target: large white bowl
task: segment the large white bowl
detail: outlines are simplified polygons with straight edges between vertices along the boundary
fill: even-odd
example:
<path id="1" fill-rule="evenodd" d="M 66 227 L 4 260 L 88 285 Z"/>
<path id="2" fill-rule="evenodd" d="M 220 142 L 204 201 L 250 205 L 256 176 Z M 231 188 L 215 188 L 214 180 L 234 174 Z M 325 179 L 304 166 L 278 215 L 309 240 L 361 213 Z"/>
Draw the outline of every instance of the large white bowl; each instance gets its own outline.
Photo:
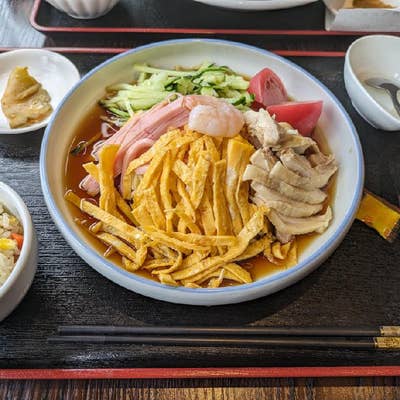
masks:
<path id="1" fill-rule="evenodd" d="M 400 38 L 395 36 L 385 35 L 369 35 L 356 40 L 351 44 L 346 53 L 344 72 L 345 85 L 349 96 L 354 106 L 361 116 L 373 126 L 379 129 L 390 131 L 400 131 L 400 117 L 395 110 L 391 99 L 388 93 L 384 90 L 369 87 L 369 86 L 362 83 L 367 79 L 377 77 L 391 80 L 400 86 Z"/>
<path id="2" fill-rule="evenodd" d="M 0 286 L 0 321 L 7 317 L 21 301 L 31 285 L 37 266 L 37 240 L 33 225 L 28 209 L 18 194 L 6 184 L 0 182 L 0 203 L 4 204 L 9 211 L 19 219 L 23 227 L 24 235 L 24 240 L 20 255 L 13 270 L 2 286 Z"/>
<path id="3" fill-rule="evenodd" d="M 40 170 L 43 193 L 50 212 L 56 224 L 73 249 L 93 268 L 114 282 L 131 290 L 147 296 L 176 303 L 199 305 L 215 305 L 242 302 L 270 294 L 288 286 L 303 278 L 323 262 L 341 242 L 352 223 L 361 197 L 363 185 L 363 158 L 358 136 L 352 123 L 342 106 L 329 90 L 307 72 L 293 63 L 265 50 L 238 43 L 218 40 L 196 39 L 185 39 L 161 42 L 140 47 L 115 57 L 100 65 L 85 76 L 66 97 L 56 112 L 46 130 L 41 149 Z M 70 145 L 76 126 L 90 108 L 104 93 L 105 86 L 119 82 L 132 80 L 132 64 L 146 62 L 155 66 L 172 67 L 176 65 L 189 67 L 200 63 L 205 60 L 211 60 L 219 64 L 229 66 L 238 72 L 251 76 L 265 67 L 270 67 L 281 77 L 291 95 L 300 100 L 322 99 L 324 103 L 324 108 L 320 123 L 330 147 L 335 155 L 340 166 L 337 179 L 337 188 L 333 201 L 334 218 L 328 230 L 314 240 L 300 256 L 298 265 L 292 268 L 264 278 L 253 283 L 239 286 L 214 289 L 194 289 L 166 286 L 125 271 L 104 258 L 93 248 L 89 245 L 80 231 L 73 221 L 64 199 L 63 177 L 67 150 Z"/>

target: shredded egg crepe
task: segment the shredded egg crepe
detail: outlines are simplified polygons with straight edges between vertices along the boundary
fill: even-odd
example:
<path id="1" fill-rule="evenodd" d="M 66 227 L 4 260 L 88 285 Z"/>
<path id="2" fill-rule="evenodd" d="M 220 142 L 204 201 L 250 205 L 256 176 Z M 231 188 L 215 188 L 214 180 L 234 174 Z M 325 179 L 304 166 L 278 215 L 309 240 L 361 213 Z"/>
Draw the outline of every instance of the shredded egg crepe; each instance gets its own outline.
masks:
<path id="1" fill-rule="evenodd" d="M 249 184 L 241 179 L 255 148 L 239 135 L 232 138 L 210 137 L 185 128 L 168 131 L 146 152 L 131 162 L 121 178 L 121 194 L 115 186 L 113 178 L 113 166 L 119 145 L 104 145 L 99 153 L 98 163 L 86 163 L 83 168 L 99 183 L 100 195 L 96 205 L 86 199 L 81 199 L 71 191 L 66 193 L 66 199 L 99 222 L 91 225 L 90 232 L 108 247 L 121 256 L 122 266 L 128 271 L 146 270 L 163 284 L 193 288 L 207 287 L 216 288 L 223 284 L 242 284 L 252 282 L 251 270 L 239 263 L 258 255 L 263 255 L 273 262 L 285 259 L 292 260 L 290 266 L 297 262 L 296 241 L 282 245 L 273 239 L 266 215 L 268 211 L 265 207 L 249 203 Z M 136 174 L 136 169 L 142 170 L 147 166 L 143 175 Z"/>

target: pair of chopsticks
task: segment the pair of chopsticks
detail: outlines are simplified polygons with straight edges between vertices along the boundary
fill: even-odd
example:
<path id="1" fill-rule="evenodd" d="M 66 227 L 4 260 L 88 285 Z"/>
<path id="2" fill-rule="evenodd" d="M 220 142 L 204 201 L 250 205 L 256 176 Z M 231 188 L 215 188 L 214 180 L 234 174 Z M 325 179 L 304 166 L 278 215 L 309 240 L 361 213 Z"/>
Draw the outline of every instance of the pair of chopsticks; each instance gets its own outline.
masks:
<path id="1" fill-rule="evenodd" d="M 269 327 L 234 327 L 230 328 L 218 327 L 158 327 L 154 326 L 136 327 L 101 326 L 62 326 L 58 328 L 58 335 L 47 339 L 54 343 L 140 344 L 163 345 L 204 346 L 231 346 L 277 348 L 283 347 L 300 348 L 317 348 L 321 349 L 330 348 L 357 349 L 400 350 L 400 326 L 383 326 L 375 328 L 291 328 Z"/>

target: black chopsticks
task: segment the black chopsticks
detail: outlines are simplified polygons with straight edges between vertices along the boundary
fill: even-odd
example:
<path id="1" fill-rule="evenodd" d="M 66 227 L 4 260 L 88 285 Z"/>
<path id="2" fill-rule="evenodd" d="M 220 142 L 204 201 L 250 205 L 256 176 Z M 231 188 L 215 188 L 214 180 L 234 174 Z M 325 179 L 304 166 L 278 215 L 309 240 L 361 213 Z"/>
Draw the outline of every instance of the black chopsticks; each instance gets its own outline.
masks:
<path id="1" fill-rule="evenodd" d="M 57 343 L 138 344 L 163 345 L 198 346 L 230 346 L 276 348 L 284 347 L 297 348 L 311 348 L 326 349 L 333 348 L 358 349 L 400 350 L 400 326 L 384 326 L 376 328 L 298 328 L 270 327 L 158 327 L 154 326 L 136 327 L 101 326 L 60 326 L 58 330 L 59 335 L 49 338 L 50 342 Z"/>
<path id="2" fill-rule="evenodd" d="M 58 333 L 62 335 L 183 335 L 198 336 L 202 335 L 221 336 L 258 336 L 262 335 L 267 336 L 324 336 L 363 337 L 386 336 L 400 336 L 400 326 L 383 326 L 375 328 L 335 328 L 323 327 L 319 328 L 313 327 L 259 327 L 255 326 L 241 327 L 196 327 L 178 326 L 172 327 L 144 326 L 140 327 L 118 326 L 73 325 L 69 326 L 59 326 Z"/>

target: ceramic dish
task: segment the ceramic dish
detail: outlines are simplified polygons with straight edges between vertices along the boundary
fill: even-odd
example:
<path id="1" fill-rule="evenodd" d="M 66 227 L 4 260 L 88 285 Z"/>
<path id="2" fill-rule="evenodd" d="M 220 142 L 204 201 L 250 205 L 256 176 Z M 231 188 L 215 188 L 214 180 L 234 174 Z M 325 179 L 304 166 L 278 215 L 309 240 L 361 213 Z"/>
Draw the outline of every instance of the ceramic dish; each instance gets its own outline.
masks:
<path id="1" fill-rule="evenodd" d="M 119 0 L 45 0 L 59 10 L 64 12 L 74 18 L 81 19 L 92 19 L 97 18 L 106 14 L 117 4 Z"/>
<path id="2" fill-rule="evenodd" d="M 18 194 L 6 184 L 0 182 L 0 201 L 11 213 L 17 217 L 23 226 L 24 240 L 20 255 L 11 273 L 6 280 L 0 287 L 0 322 L 10 314 L 23 298 L 31 285 L 37 266 L 37 240 L 30 214 L 25 204 Z"/>
<path id="3" fill-rule="evenodd" d="M 299 6 L 308 4 L 317 1 L 315 0 L 195 0 L 195 1 L 209 5 L 224 8 L 236 10 L 249 11 L 274 10 L 291 8 Z"/>
<path id="4" fill-rule="evenodd" d="M 352 223 L 362 194 L 364 169 L 362 152 L 357 133 L 345 110 L 331 92 L 311 75 L 293 63 L 270 52 L 254 47 L 229 41 L 198 39 L 186 39 L 161 42 L 137 48 L 109 60 L 88 73 L 70 92 L 56 111 L 46 130 L 42 144 L 40 166 L 42 188 L 47 205 L 56 224 L 70 245 L 89 265 L 112 281 L 131 290 L 150 297 L 177 303 L 201 305 L 212 305 L 242 302 L 270 294 L 288 286 L 303 278 L 321 264 L 341 242 Z M 145 62 L 169 68 L 178 65 L 187 67 L 200 64 L 204 60 L 210 60 L 222 65 L 229 65 L 238 72 L 251 76 L 256 72 L 267 66 L 274 70 L 282 79 L 292 97 L 304 100 L 323 99 L 324 109 L 319 124 L 339 165 L 336 190 L 332 203 L 334 218 L 329 228 L 315 239 L 300 255 L 298 265 L 292 268 L 266 277 L 250 284 L 214 289 L 194 289 L 166 286 L 127 272 L 105 259 L 94 249 L 90 247 L 74 222 L 63 197 L 64 193 L 63 176 L 66 157 L 77 123 L 85 116 L 86 110 L 101 98 L 105 86 L 131 79 L 132 64 Z"/>
<path id="5" fill-rule="evenodd" d="M 27 66 L 30 74 L 41 83 L 43 87 L 47 90 L 51 98 L 51 104 L 54 110 L 58 105 L 63 97 L 80 78 L 79 73 L 74 64 L 65 57 L 57 53 L 41 49 L 20 49 L 0 54 L 0 96 L 1 98 L 6 87 L 8 78 L 11 71 L 18 66 L 22 67 Z M 39 123 L 24 127 L 12 129 L 10 128 L 7 120 L 0 107 L 0 134 L 18 134 L 36 130 L 46 126 L 50 118 L 49 117 Z"/>
<path id="6" fill-rule="evenodd" d="M 363 83 L 366 79 L 378 77 L 388 79 L 400 86 L 400 38 L 388 35 L 371 35 L 359 39 L 353 42 L 346 54 L 344 73 L 345 84 L 348 94 L 351 99 L 354 106 L 361 116 L 373 126 L 379 129 L 391 131 L 400 131 L 400 118 L 395 110 L 389 95 L 386 91 L 373 88 Z"/>

